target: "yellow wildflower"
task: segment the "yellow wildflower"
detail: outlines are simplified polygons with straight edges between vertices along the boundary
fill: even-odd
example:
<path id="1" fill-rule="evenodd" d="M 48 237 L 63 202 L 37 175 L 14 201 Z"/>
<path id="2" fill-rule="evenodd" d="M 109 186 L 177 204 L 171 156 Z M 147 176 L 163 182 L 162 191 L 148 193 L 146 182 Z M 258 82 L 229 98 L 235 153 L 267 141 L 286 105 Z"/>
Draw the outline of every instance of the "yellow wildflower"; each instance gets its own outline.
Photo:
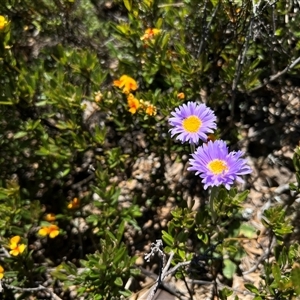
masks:
<path id="1" fill-rule="evenodd" d="M 125 75 L 122 75 L 119 80 L 114 80 L 113 85 L 119 88 L 123 88 L 123 93 L 127 94 L 131 91 L 135 91 L 138 87 L 137 83 L 134 79 L 129 76 Z"/>
<path id="2" fill-rule="evenodd" d="M 67 209 L 75 209 L 80 207 L 80 203 L 79 199 L 75 197 L 76 198 L 72 198 L 74 199 L 69 203 L 67 207 L 69 208 Z"/>
<path id="3" fill-rule="evenodd" d="M 182 92 L 181 92 L 177 94 L 178 99 L 184 100 L 183 99 L 185 98 L 185 94 Z"/>
<path id="4" fill-rule="evenodd" d="M 20 240 L 20 236 L 15 236 L 10 239 L 10 241 L 9 248 L 11 249 L 10 254 L 14 256 L 16 256 L 23 253 L 26 247 L 26 245 L 24 244 L 19 244 Z"/>
<path id="5" fill-rule="evenodd" d="M 47 236 L 49 232 L 49 231 L 48 227 L 41 227 L 43 228 L 39 229 L 38 234 L 42 236 Z"/>
<path id="6" fill-rule="evenodd" d="M 50 238 L 55 238 L 59 233 L 59 227 L 57 225 L 53 224 L 52 224 L 48 226 L 43 226 L 38 232 L 38 234 L 45 237 L 45 236 L 49 235 Z"/>
<path id="7" fill-rule="evenodd" d="M 152 38 L 156 35 L 160 33 L 161 31 L 161 30 L 154 28 L 148 28 L 147 30 L 146 28 L 144 35 L 139 39 L 144 40 L 148 40 Z"/>
<path id="8" fill-rule="evenodd" d="M 152 105 L 149 101 L 145 101 L 141 99 L 140 102 L 140 108 L 145 111 L 145 113 L 151 116 L 155 116 L 157 114 L 157 110 L 156 106 Z"/>
<path id="9" fill-rule="evenodd" d="M 49 213 L 45 215 L 44 219 L 49 222 L 52 222 L 56 220 L 56 215 L 53 213 Z"/>
<path id="10" fill-rule="evenodd" d="M 3 30 L 7 24 L 8 23 L 5 17 L 1 15 L 0 16 L 0 30 Z"/>
<path id="11" fill-rule="evenodd" d="M 127 99 L 129 110 L 130 113 L 135 114 L 137 111 L 140 105 L 140 104 L 139 100 L 135 98 L 132 94 L 129 94 L 128 98 L 127 96 Z"/>
<path id="12" fill-rule="evenodd" d="M 149 104 L 146 109 L 145 111 L 146 113 L 147 114 L 151 116 L 155 116 L 157 112 L 157 109 L 154 105 L 150 104 Z"/>
<path id="13" fill-rule="evenodd" d="M 4 276 L 4 269 L 0 264 L 0 281 Z"/>

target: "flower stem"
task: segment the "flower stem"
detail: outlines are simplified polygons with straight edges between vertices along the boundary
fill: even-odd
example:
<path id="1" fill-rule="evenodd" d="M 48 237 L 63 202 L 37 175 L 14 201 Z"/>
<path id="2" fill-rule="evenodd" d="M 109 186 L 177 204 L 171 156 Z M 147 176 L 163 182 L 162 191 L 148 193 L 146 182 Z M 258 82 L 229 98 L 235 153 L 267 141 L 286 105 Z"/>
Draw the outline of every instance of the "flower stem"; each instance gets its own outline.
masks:
<path id="1" fill-rule="evenodd" d="M 190 144 L 191 153 L 194 153 L 195 151 L 195 144 L 191 143 Z"/>
<path id="2" fill-rule="evenodd" d="M 212 222 L 214 224 L 215 224 L 217 217 L 216 213 L 214 209 L 214 200 L 218 195 L 219 191 L 218 187 L 214 186 L 215 187 L 212 187 L 209 200 L 209 206 L 211 214 Z"/>

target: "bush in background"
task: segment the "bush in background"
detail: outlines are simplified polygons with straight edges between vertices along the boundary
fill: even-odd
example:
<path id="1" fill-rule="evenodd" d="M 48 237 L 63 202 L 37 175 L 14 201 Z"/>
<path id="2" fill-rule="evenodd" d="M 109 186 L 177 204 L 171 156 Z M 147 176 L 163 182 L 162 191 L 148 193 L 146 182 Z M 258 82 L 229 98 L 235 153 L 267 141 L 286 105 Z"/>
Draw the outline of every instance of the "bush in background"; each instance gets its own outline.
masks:
<path id="1" fill-rule="evenodd" d="M 260 107 L 252 115 L 248 113 L 254 96 L 269 93 L 267 85 L 274 84 L 275 91 L 282 83 L 282 74 L 297 79 L 299 43 L 297 4 L 289 2 L 217 1 L 112 1 L 51 1 L 3 0 L 0 5 L 0 115 L 0 212 L 2 293 L 7 300 L 18 294 L 23 299 L 32 294 L 42 297 L 53 297 L 55 293 L 67 297 L 71 289 L 90 299 L 116 299 L 130 294 L 125 286 L 129 278 L 138 274 L 134 264 L 136 258 L 123 234 L 130 228 L 140 232 L 144 220 L 142 214 L 151 211 L 172 196 L 176 199 L 176 207 L 172 212 L 172 218 L 162 233 L 167 252 L 174 251 L 174 263 L 190 259 L 197 253 L 217 243 L 215 251 L 221 266 L 213 266 L 229 280 L 236 271 L 239 260 L 245 254 L 235 239 L 242 233 L 246 238 L 254 238 L 255 230 L 244 222 L 240 209 L 248 191 L 219 192 L 216 212 L 221 226 L 216 230 L 205 207 L 196 212 L 187 205 L 185 193 L 196 194 L 200 190 L 203 198 L 208 196 L 201 190 L 192 187 L 201 182 L 193 178 L 188 186 L 177 186 L 176 190 L 169 189 L 165 174 L 166 158 L 173 162 L 179 159 L 186 163 L 189 146 L 177 143 L 170 137 L 168 119 L 172 110 L 187 100 L 204 102 L 214 110 L 219 118 L 217 136 L 230 142 L 234 148 L 241 137 L 240 124 L 254 123 Z M 260 299 L 281 291 L 285 298 L 299 292 L 298 283 L 299 267 L 294 267 L 299 259 L 297 245 L 290 248 L 284 245 L 284 237 L 293 230 L 283 211 L 276 207 L 266 212 L 267 226 L 279 241 L 275 264 L 267 265 L 265 277 L 266 288 L 247 286 Z M 157 158 L 159 167 L 147 180 L 140 179 L 142 187 L 132 192 L 125 201 L 121 201 L 119 183 L 132 180 L 135 162 L 144 154 Z M 298 175 L 299 150 L 293 159 Z M 299 180 L 292 188 L 299 194 Z M 228 292 L 218 295 L 226 299 Z M 187 247 L 187 241 L 192 239 L 193 244 Z"/>

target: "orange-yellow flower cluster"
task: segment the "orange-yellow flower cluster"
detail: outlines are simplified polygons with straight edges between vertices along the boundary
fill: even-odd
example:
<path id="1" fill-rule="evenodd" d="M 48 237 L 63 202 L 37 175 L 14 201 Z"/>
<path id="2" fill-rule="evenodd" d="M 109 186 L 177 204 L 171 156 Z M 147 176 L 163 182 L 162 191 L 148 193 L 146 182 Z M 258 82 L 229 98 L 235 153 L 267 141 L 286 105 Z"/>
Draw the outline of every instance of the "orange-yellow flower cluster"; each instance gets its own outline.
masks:
<path id="1" fill-rule="evenodd" d="M 157 108 L 152 104 L 148 101 L 141 100 L 140 103 L 141 101 L 141 107 L 145 112 L 147 115 L 151 116 L 155 116 L 157 113 Z"/>
<path id="2" fill-rule="evenodd" d="M 38 232 L 38 234 L 44 237 L 48 235 L 49 235 L 50 238 L 55 238 L 58 234 L 59 236 L 59 227 L 57 225 L 53 224 L 52 224 L 48 226 L 45 226 L 41 227 L 41 228 Z"/>
<path id="3" fill-rule="evenodd" d="M 146 109 L 145 111 L 146 113 L 147 114 L 151 116 L 155 116 L 157 112 L 157 110 L 155 106 L 151 104 L 149 104 Z"/>
<path id="4" fill-rule="evenodd" d="M 140 100 L 136 99 L 133 94 L 129 94 L 127 98 L 127 99 L 129 110 L 132 114 L 134 114 L 139 110 L 143 110 L 147 115 L 151 116 L 155 116 L 157 112 L 157 108 L 148 101 Z"/>
<path id="5" fill-rule="evenodd" d="M 23 253 L 26 247 L 26 245 L 24 244 L 19 244 L 20 240 L 20 236 L 15 236 L 11 238 L 10 241 L 9 248 L 12 250 L 9 253 L 13 256 L 18 256 L 18 255 Z"/>
<path id="6" fill-rule="evenodd" d="M 161 32 L 161 30 L 160 29 L 152 28 L 148 28 L 147 30 L 146 28 L 144 35 L 139 39 L 144 40 L 148 40 L 152 38 Z"/>
<path id="7" fill-rule="evenodd" d="M 135 114 L 139 108 L 140 107 L 140 103 L 138 99 L 134 97 L 134 95 L 130 93 L 127 98 L 128 108 L 129 106 L 129 112 L 132 112 L 130 113 Z"/>
<path id="8" fill-rule="evenodd" d="M 69 203 L 67 207 L 69 208 L 67 209 L 76 209 L 80 207 L 80 200 L 77 198 L 73 198 L 73 200 Z"/>
<path id="9" fill-rule="evenodd" d="M 44 219 L 49 222 L 54 222 L 56 219 L 56 215 L 53 213 L 49 213 L 45 215 Z"/>
<path id="10" fill-rule="evenodd" d="M 150 103 L 150 102 L 137 99 L 131 92 L 131 91 L 135 91 L 138 87 L 136 81 L 132 78 L 126 75 L 122 75 L 120 79 L 113 82 L 114 86 L 116 86 L 120 88 L 123 88 L 123 94 L 124 92 L 127 96 L 127 100 L 128 110 L 131 114 L 136 114 L 139 110 L 143 110 L 147 115 L 151 116 L 155 116 L 157 112 L 157 110 L 155 106 L 151 104 Z M 69 206 L 68 206 L 68 208 L 74 208 Z"/>
<path id="11" fill-rule="evenodd" d="M 1 15 L 0 16 L 0 31 L 4 29 L 6 26 L 8 22 L 7 21 L 5 17 Z"/>
<path id="12" fill-rule="evenodd" d="M 4 276 L 4 269 L 0 264 L 0 281 Z"/>
<path id="13" fill-rule="evenodd" d="M 119 80 L 114 80 L 113 85 L 119 88 L 120 88 L 124 89 L 121 91 L 126 94 L 128 94 L 132 91 L 135 91 L 138 87 L 137 83 L 134 79 L 127 75 L 122 75 Z"/>

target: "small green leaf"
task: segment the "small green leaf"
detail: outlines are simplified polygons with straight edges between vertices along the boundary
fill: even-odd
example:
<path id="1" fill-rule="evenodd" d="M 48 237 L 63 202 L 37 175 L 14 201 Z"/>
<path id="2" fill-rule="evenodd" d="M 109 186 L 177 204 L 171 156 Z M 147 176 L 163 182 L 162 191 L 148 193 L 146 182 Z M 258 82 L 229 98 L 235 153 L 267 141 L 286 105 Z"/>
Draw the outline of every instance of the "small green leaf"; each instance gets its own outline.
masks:
<path id="1" fill-rule="evenodd" d="M 229 288 L 224 287 L 226 288 L 224 288 L 220 291 L 221 293 L 221 299 L 226 299 L 232 295 L 233 293 L 233 291 L 228 289 Z"/>
<path id="2" fill-rule="evenodd" d="M 69 174 L 70 170 L 70 168 L 65 169 L 64 171 L 60 171 L 59 174 L 59 178 L 62 178 Z"/>
<path id="3" fill-rule="evenodd" d="M 123 236 L 123 235 L 125 228 L 125 220 L 123 220 L 119 226 L 116 238 L 117 238 L 118 244 L 119 244 Z"/>
<path id="4" fill-rule="evenodd" d="M 239 231 L 239 235 L 241 235 L 250 239 L 255 237 L 256 235 L 256 229 L 254 227 L 249 224 L 243 223 L 245 224 L 241 224 Z"/>
<path id="5" fill-rule="evenodd" d="M 158 19 L 155 24 L 155 28 L 156 28 L 160 29 L 162 26 L 163 22 L 163 18 L 158 18 Z"/>
<path id="6" fill-rule="evenodd" d="M 99 217 L 96 215 L 89 215 L 86 219 L 87 223 L 92 223 L 94 226 L 97 225 L 98 221 L 99 221 Z"/>
<path id="7" fill-rule="evenodd" d="M 57 279 L 61 280 L 63 281 L 68 279 L 67 275 L 63 273 L 58 270 L 54 270 L 56 271 L 51 272 L 51 275 Z"/>
<path id="8" fill-rule="evenodd" d="M 283 28 L 280 28 L 276 30 L 274 35 L 277 36 L 281 36 L 283 31 Z"/>
<path id="9" fill-rule="evenodd" d="M 246 282 L 245 286 L 249 291 L 257 295 L 259 294 L 259 292 L 258 287 L 257 289 L 254 285 L 250 284 L 247 284 Z"/>
<path id="10" fill-rule="evenodd" d="M 50 151 L 47 149 L 43 147 L 40 147 L 40 149 L 36 151 L 36 154 L 42 156 L 46 156 L 50 155 Z"/>
<path id="11" fill-rule="evenodd" d="M 209 240 L 208 235 L 206 233 L 202 232 L 201 232 L 197 234 L 197 236 L 199 240 L 203 241 L 204 244 L 207 244 Z"/>
<path id="12" fill-rule="evenodd" d="M 178 241 L 179 242 L 186 242 L 187 239 L 189 234 L 188 232 L 180 231 L 176 238 Z"/>
<path id="13" fill-rule="evenodd" d="M 117 264 L 124 256 L 126 252 L 126 248 L 122 247 L 118 249 L 114 255 L 113 260 L 114 264 Z"/>
<path id="14" fill-rule="evenodd" d="M 273 263 L 272 266 L 272 273 L 277 284 L 277 286 L 280 282 L 281 278 L 281 273 L 280 268 L 277 263 Z"/>
<path id="15" fill-rule="evenodd" d="M 231 279 L 236 271 L 236 267 L 237 268 L 235 263 L 234 263 L 230 260 L 225 258 L 224 263 L 223 273 L 226 278 Z"/>
<path id="16" fill-rule="evenodd" d="M 113 233 L 109 231 L 106 232 L 107 236 L 108 238 L 109 236 L 109 240 L 113 242 L 117 242 L 117 240 Z"/>
<path id="17" fill-rule="evenodd" d="M 128 11 L 131 11 L 132 7 L 132 1 L 130 0 L 123 0 L 125 6 Z"/>
<path id="18" fill-rule="evenodd" d="M 68 274 L 77 275 L 77 268 L 73 263 L 69 262 L 65 263 L 64 261 L 61 265 L 63 269 L 65 269 Z"/>
<path id="19" fill-rule="evenodd" d="M 181 249 L 178 249 L 178 254 L 182 260 L 185 260 L 185 255 L 186 257 L 185 252 L 185 251 Z"/>
<path id="20" fill-rule="evenodd" d="M 23 137 L 27 135 L 27 132 L 23 131 L 21 131 L 19 132 L 14 135 L 14 139 L 18 139 Z"/>
<path id="21" fill-rule="evenodd" d="M 0 105 L 11 105 L 14 104 L 10 101 L 0 101 Z"/>
<path id="22" fill-rule="evenodd" d="M 132 294 L 133 293 L 127 290 L 125 291 L 121 291 L 119 292 L 122 296 L 123 295 L 126 299 L 129 298 Z"/>
<path id="23" fill-rule="evenodd" d="M 14 271 L 5 271 L 5 278 L 9 279 L 8 278 L 16 279 L 17 277 L 17 275 L 18 273 Z"/>
<path id="24" fill-rule="evenodd" d="M 42 121 L 40 119 L 36 120 L 35 122 L 33 122 L 32 126 L 32 130 L 36 129 L 40 123 Z"/>
<path id="25" fill-rule="evenodd" d="M 245 201 L 249 193 L 249 192 L 250 191 L 247 190 L 243 191 L 243 192 L 236 195 L 238 202 L 241 203 Z"/>
<path id="26" fill-rule="evenodd" d="M 166 231 L 162 230 L 162 235 L 163 233 L 162 238 L 163 240 L 167 245 L 172 246 L 174 242 L 174 238 L 168 233 Z"/>
<path id="27" fill-rule="evenodd" d="M 123 282 L 121 277 L 117 277 L 114 282 L 117 286 L 123 286 Z"/>

